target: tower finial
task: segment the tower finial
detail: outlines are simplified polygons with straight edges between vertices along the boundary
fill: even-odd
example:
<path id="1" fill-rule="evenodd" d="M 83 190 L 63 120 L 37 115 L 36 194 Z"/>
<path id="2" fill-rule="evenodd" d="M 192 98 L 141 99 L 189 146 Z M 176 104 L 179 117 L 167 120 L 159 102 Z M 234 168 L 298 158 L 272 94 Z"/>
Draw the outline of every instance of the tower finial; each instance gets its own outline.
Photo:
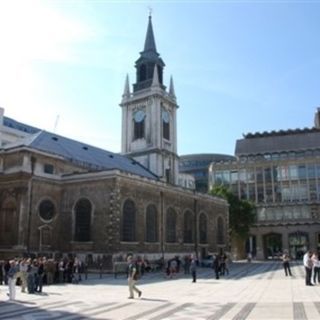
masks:
<path id="1" fill-rule="evenodd" d="M 124 89 L 123 96 L 122 94 L 123 99 L 131 98 L 130 97 L 130 93 L 129 78 L 128 74 L 127 73 L 126 77 Z"/>
<path id="2" fill-rule="evenodd" d="M 172 76 L 170 78 L 169 95 L 174 99 L 176 99 L 174 85 Z"/>
<path id="3" fill-rule="evenodd" d="M 151 19 L 152 15 L 152 11 L 153 11 L 152 7 L 148 6 L 149 14 L 149 19 Z"/>
<path id="4" fill-rule="evenodd" d="M 158 68 L 156 64 L 155 63 L 154 70 L 152 83 L 152 87 L 159 87 L 160 85 L 159 81 Z"/>

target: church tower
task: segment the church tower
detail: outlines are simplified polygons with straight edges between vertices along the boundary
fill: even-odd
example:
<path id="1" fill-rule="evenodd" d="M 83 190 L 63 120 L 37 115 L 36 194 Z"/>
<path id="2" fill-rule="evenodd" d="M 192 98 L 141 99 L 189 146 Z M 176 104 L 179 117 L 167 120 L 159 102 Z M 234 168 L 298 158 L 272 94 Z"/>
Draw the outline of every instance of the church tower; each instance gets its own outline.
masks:
<path id="1" fill-rule="evenodd" d="M 156 49 L 156 45 L 154 37 L 151 14 L 149 18 L 144 48 L 135 64 L 136 72 L 136 81 L 133 85 L 133 92 L 130 91 L 129 78 L 126 76 L 125 86 L 121 104 L 122 112 L 122 154 L 132 157 L 167 182 L 174 184 L 178 184 L 178 167 L 177 144 L 176 114 L 178 106 L 176 100 L 172 77 L 170 80 L 169 90 L 167 91 L 163 83 L 163 70 L 165 65 Z"/>

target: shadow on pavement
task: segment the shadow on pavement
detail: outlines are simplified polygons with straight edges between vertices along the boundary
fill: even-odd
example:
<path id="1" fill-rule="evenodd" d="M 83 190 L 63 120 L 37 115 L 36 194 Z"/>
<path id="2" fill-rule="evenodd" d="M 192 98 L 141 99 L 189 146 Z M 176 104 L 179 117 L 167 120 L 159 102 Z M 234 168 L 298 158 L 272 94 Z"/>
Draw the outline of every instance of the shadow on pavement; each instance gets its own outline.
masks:
<path id="1" fill-rule="evenodd" d="M 14 301 L 10 302 L 2 301 L 0 305 L 0 320 L 19 319 L 26 318 L 29 313 L 33 318 L 42 319 L 48 319 L 53 320 L 64 319 L 68 317 L 72 317 L 74 319 L 83 319 L 83 315 L 77 313 L 73 313 L 59 309 L 63 309 L 63 303 L 59 302 L 61 303 L 55 305 L 52 303 L 47 305 L 56 310 L 42 309 L 47 306 L 41 308 L 37 306 L 27 306 L 31 304 L 24 301 Z M 94 319 L 89 316 L 84 319 Z"/>

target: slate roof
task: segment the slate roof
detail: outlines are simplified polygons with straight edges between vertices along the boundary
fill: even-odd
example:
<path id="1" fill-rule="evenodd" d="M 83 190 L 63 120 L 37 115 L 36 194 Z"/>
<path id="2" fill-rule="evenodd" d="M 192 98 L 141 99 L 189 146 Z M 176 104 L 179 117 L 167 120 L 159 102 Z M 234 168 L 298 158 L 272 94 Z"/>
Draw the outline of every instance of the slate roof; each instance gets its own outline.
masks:
<path id="1" fill-rule="evenodd" d="M 14 143 L 6 145 L 2 149 L 7 150 L 23 146 L 55 155 L 60 156 L 69 161 L 75 164 L 89 169 L 93 171 L 111 170 L 116 169 L 151 179 L 158 180 L 158 177 L 133 159 L 80 142 L 52 133 L 44 131 L 39 131 L 38 133 L 17 141 Z"/>
<path id="2" fill-rule="evenodd" d="M 274 133 L 270 134 L 253 135 L 246 138 L 237 140 L 235 152 L 236 156 L 249 155 L 271 153 L 280 152 L 299 151 L 316 149 L 320 149 L 320 131 L 313 128 L 309 130 L 291 130 L 277 134 Z"/>
<path id="3" fill-rule="evenodd" d="M 3 125 L 7 127 L 21 131 L 26 133 L 33 134 L 40 131 L 40 129 L 24 124 L 8 117 L 4 116 L 3 119 Z"/>

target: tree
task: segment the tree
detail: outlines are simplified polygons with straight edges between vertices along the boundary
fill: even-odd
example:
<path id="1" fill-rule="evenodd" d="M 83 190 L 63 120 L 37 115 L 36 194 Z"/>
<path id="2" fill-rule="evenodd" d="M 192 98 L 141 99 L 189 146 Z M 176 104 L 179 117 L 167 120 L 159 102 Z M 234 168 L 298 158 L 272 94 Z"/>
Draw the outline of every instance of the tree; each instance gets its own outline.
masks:
<path id="1" fill-rule="evenodd" d="M 222 185 L 217 185 L 212 188 L 210 192 L 211 195 L 221 197 L 227 200 L 229 204 L 229 226 L 231 230 L 231 237 L 235 239 L 236 238 L 244 240 L 249 236 L 249 231 L 251 226 L 255 223 L 256 219 L 255 208 L 254 204 L 249 201 L 240 199 L 229 190 L 226 186 Z"/>

